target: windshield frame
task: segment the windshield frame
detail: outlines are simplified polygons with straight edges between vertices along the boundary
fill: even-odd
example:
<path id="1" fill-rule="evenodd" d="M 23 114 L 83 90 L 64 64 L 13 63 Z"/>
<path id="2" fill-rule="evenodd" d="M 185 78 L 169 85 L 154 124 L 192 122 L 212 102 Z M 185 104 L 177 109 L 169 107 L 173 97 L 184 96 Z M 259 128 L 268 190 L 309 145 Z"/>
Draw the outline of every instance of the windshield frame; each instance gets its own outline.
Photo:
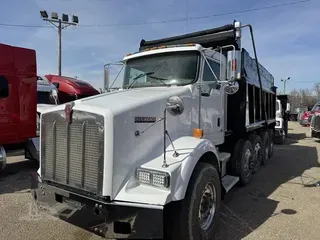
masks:
<path id="1" fill-rule="evenodd" d="M 145 85 L 133 84 L 134 85 L 130 86 L 132 83 L 129 83 L 125 84 L 125 79 L 128 78 L 129 70 L 129 65 L 131 61 L 139 60 L 141 59 L 147 61 L 146 59 L 151 58 L 155 56 L 163 56 L 167 55 L 169 56 L 175 54 L 179 54 L 196 53 L 197 63 L 197 65 L 195 71 L 195 76 L 193 80 L 187 83 L 178 83 L 172 84 L 166 83 L 169 85 L 166 87 L 170 87 L 171 85 L 180 86 L 184 86 L 196 83 L 199 80 L 201 63 L 201 58 L 202 58 L 199 50 L 184 50 L 182 51 L 173 51 L 157 53 L 141 56 L 129 59 L 125 61 L 124 73 L 123 77 L 122 88 L 129 88 L 127 87 L 134 88 L 157 87 L 164 87 L 165 85 L 159 81 L 159 84 L 153 85 Z"/>

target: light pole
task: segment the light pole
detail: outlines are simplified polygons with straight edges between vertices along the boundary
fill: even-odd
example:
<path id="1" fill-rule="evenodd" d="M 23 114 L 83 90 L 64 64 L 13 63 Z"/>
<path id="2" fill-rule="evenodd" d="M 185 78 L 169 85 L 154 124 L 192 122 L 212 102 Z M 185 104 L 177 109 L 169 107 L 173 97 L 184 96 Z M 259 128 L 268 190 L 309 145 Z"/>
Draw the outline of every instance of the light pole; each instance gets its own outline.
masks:
<path id="1" fill-rule="evenodd" d="M 286 91 L 286 83 L 289 79 L 290 81 L 290 77 L 285 78 L 287 79 L 281 79 L 281 80 L 284 84 L 283 90 L 284 88 L 284 95 Z"/>
<path id="2" fill-rule="evenodd" d="M 62 16 L 61 20 L 56 12 L 52 12 L 51 17 L 51 19 L 48 18 L 48 15 L 46 11 L 44 10 L 39 12 L 43 20 L 48 22 L 55 26 L 58 30 L 58 73 L 60 77 L 61 75 L 61 40 L 62 30 L 71 25 L 75 26 L 79 23 L 79 19 L 78 16 L 73 15 L 72 18 L 72 22 L 69 22 L 69 17 L 68 15 L 63 13 Z"/>

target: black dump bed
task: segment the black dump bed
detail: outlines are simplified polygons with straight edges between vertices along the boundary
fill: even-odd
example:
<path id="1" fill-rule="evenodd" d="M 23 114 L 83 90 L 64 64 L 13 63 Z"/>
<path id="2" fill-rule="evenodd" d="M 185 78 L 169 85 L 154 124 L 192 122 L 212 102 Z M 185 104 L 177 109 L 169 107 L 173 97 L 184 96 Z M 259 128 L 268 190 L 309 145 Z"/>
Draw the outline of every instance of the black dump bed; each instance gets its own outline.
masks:
<path id="1" fill-rule="evenodd" d="M 199 44 L 203 47 L 207 48 L 211 47 L 214 48 L 221 46 L 233 45 L 236 50 L 241 50 L 241 66 L 242 78 L 239 82 L 239 91 L 233 95 L 228 95 L 227 112 L 227 131 L 240 135 L 248 131 L 252 131 L 258 128 L 275 123 L 276 89 L 274 86 L 274 77 L 258 62 L 259 73 L 258 75 L 257 60 L 252 58 L 246 50 L 241 48 L 241 43 L 237 35 L 237 29 L 234 23 L 215 28 L 167 38 L 148 41 L 141 39 L 139 51 L 143 51 L 155 47 L 159 47 L 164 45 L 195 44 Z M 227 56 L 227 52 L 233 48 L 228 48 L 223 51 L 223 55 Z"/>
<path id="2" fill-rule="evenodd" d="M 214 48 L 218 46 L 233 45 L 238 49 L 239 47 L 236 38 L 235 28 L 233 24 L 229 24 L 221 27 L 214 28 L 182 35 L 166 38 L 155 40 L 145 41 L 147 40 L 142 39 L 140 43 L 140 51 L 149 48 L 154 47 L 158 47 L 162 45 L 174 45 L 181 44 L 196 43 L 201 45 L 206 48 L 210 47 Z"/>

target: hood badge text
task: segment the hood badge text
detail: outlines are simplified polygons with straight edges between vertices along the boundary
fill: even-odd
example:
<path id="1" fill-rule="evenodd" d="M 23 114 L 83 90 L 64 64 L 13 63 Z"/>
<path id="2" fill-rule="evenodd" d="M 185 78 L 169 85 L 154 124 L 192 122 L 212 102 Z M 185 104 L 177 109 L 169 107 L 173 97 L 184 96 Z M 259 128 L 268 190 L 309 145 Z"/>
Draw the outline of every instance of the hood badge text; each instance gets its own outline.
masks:
<path id="1" fill-rule="evenodd" d="M 157 118 L 155 117 L 135 117 L 135 123 L 153 123 L 157 121 Z"/>

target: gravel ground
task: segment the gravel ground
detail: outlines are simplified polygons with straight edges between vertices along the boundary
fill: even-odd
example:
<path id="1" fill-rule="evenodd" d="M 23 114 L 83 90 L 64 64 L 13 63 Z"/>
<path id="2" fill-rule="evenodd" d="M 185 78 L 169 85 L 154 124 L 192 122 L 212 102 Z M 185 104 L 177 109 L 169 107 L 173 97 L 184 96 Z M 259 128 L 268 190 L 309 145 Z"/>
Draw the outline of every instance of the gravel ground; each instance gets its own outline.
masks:
<path id="1" fill-rule="evenodd" d="M 308 128 L 302 128 L 296 123 L 289 123 L 289 140 L 284 144 L 275 146 L 274 156 L 269 161 L 267 166 L 262 167 L 259 173 L 255 175 L 248 186 L 235 188 L 229 192 L 222 204 L 222 210 L 219 230 L 216 235 L 216 240 L 261 239 L 279 239 L 283 240 L 290 239 L 320 239 L 319 231 L 316 226 L 320 226 L 320 188 L 315 185 L 320 179 L 319 157 L 320 145 L 318 140 L 309 138 Z M 29 187 L 29 172 L 37 170 L 37 164 L 32 161 L 25 161 L 19 152 L 11 152 L 7 168 L 0 176 L 0 239 L 18 239 L 29 240 L 43 239 L 47 240 L 58 239 L 96 240 L 101 238 L 70 224 L 36 211 L 33 205 Z"/>

